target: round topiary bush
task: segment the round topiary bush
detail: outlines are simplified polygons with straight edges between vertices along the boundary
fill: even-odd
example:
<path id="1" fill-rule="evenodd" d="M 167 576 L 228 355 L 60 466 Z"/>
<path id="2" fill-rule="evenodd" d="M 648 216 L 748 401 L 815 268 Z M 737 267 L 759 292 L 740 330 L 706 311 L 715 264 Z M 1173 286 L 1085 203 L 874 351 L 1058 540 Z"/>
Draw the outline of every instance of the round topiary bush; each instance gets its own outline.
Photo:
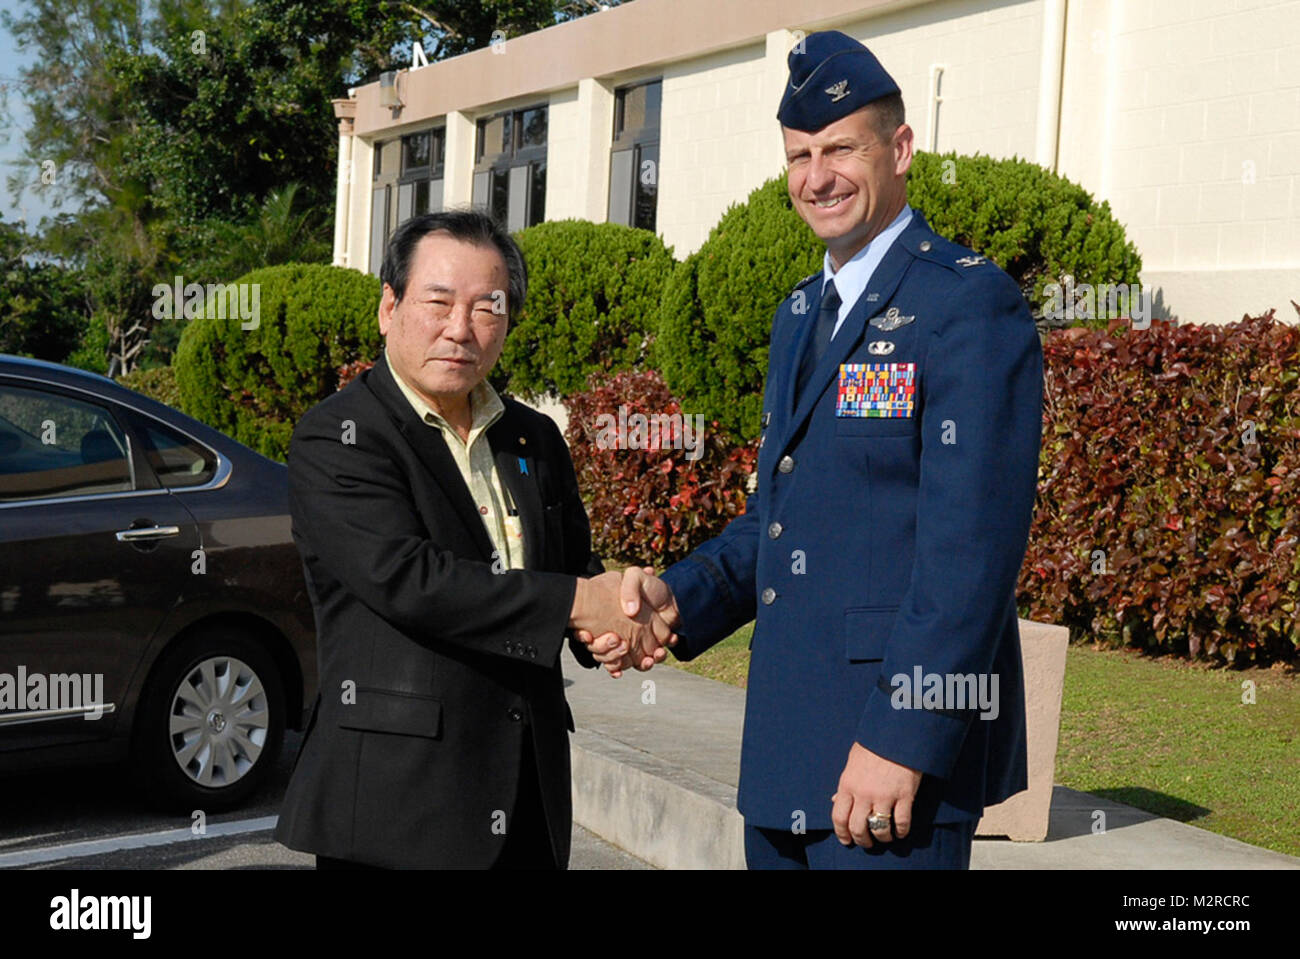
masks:
<path id="1" fill-rule="evenodd" d="M 704 414 L 741 441 L 757 437 L 770 329 L 775 309 L 803 277 L 822 268 L 824 246 L 793 210 L 784 175 L 764 183 L 742 203 L 728 209 L 700 249 L 678 265 L 664 288 L 652 358 L 687 410 Z M 987 256 L 1015 277 L 1037 317 L 1042 313 L 1045 285 L 1070 275 L 1075 283 L 1137 284 L 1140 258 L 1105 203 L 1097 204 L 1084 189 L 1032 163 L 953 154 L 917 154 L 908 177 L 909 201 L 938 233 Z"/>
<path id="2" fill-rule="evenodd" d="M 824 247 L 793 210 L 783 175 L 754 190 L 744 204 L 735 204 L 726 211 L 701 248 L 676 267 L 665 286 L 660 306 L 652 358 L 686 411 L 701 414 L 738 439 L 751 440 L 758 435 L 769 338 L 774 311 L 802 278 L 821 268 Z"/>
<path id="3" fill-rule="evenodd" d="M 548 391 L 563 397 L 584 389 L 592 372 L 606 374 L 642 366 L 664 282 L 674 266 L 672 254 L 654 233 L 617 224 L 564 220 L 541 223 L 515 235 L 529 267 L 529 290 L 524 309 L 510 329 L 494 379 L 515 394 L 533 398 Z"/>
<path id="4" fill-rule="evenodd" d="M 248 285 L 247 298 L 258 306 L 255 328 L 244 329 L 239 315 L 222 319 L 209 315 L 189 320 L 173 359 L 182 410 L 269 457 L 283 461 L 294 426 L 305 411 L 337 390 L 339 368 L 359 359 L 375 359 L 383 347 L 376 316 L 382 288 L 376 277 L 346 268 L 313 264 L 289 264 L 256 270 L 238 279 L 233 286 Z"/>
<path id="5" fill-rule="evenodd" d="M 923 213 L 934 231 L 984 255 L 1008 272 L 1017 282 L 1038 319 L 1047 300 L 1043 286 L 1071 277 L 1075 284 L 1137 284 L 1142 261 L 1135 247 L 1127 240 L 1123 226 L 1113 218 L 1107 202 L 1098 203 L 1084 188 L 1034 163 L 1019 159 L 996 159 L 983 155 L 964 156 L 952 152 L 944 154 L 917 153 L 908 175 L 908 202 Z M 1107 318 L 1089 319 L 1086 324 L 1104 329 Z"/>

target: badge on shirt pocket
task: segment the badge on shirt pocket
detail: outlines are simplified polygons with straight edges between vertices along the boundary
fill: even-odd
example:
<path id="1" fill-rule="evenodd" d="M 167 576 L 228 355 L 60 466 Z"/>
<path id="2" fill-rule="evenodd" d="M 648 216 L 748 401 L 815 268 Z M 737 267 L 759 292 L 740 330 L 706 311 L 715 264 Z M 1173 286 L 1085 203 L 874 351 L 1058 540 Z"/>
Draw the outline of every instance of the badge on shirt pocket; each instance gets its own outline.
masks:
<path id="1" fill-rule="evenodd" d="M 916 379 L 916 363 L 850 363 L 840 365 L 836 409 L 836 417 L 869 418 L 908 418 L 913 417 Z"/>

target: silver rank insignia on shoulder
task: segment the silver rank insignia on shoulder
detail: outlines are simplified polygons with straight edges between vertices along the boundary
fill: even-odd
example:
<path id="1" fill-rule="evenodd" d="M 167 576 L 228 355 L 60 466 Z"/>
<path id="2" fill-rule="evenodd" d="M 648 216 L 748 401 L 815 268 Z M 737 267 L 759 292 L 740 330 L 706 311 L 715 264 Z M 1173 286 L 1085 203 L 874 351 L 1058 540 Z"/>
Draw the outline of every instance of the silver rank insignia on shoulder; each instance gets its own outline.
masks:
<path id="1" fill-rule="evenodd" d="M 832 97 L 831 102 L 834 103 L 843 99 L 849 95 L 848 80 L 844 79 L 827 88 L 825 92 Z"/>
<path id="2" fill-rule="evenodd" d="M 890 307 L 883 315 L 872 317 L 869 321 L 870 326 L 886 332 L 890 332 L 913 322 L 916 316 L 912 315 L 903 316 L 897 307 Z"/>
<path id="3" fill-rule="evenodd" d="M 986 262 L 986 258 L 981 255 L 975 255 L 973 256 L 965 256 L 956 260 L 956 264 L 967 268 L 976 266 Z"/>
<path id="4" fill-rule="evenodd" d="M 871 341 L 868 346 L 868 351 L 870 355 L 882 356 L 891 354 L 894 350 L 896 345 L 891 341 Z"/>

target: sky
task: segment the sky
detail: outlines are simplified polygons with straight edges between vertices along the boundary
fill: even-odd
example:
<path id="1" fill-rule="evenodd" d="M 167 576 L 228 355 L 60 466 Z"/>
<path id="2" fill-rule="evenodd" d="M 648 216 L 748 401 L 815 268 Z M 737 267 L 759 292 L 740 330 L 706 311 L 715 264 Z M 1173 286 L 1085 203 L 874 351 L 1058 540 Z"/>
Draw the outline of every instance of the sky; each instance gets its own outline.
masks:
<path id="1" fill-rule="evenodd" d="M 22 100 L 22 91 L 19 83 L 21 67 L 30 61 L 30 55 L 20 55 L 9 32 L 0 25 L 0 79 L 7 95 L 3 104 L 3 116 L 0 120 L 0 212 L 7 223 L 26 218 L 30 227 L 37 226 L 41 218 L 56 212 L 35 192 L 27 192 L 20 203 L 8 187 L 9 177 L 19 170 L 17 162 L 21 157 L 25 141 L 25 133 L 32 120 Z M 0 9 L 16 13 L 23 5 L 17 0 L 0 0 Z M 60 212 L 70 211 L 74 208 L 66 200 Z"/>

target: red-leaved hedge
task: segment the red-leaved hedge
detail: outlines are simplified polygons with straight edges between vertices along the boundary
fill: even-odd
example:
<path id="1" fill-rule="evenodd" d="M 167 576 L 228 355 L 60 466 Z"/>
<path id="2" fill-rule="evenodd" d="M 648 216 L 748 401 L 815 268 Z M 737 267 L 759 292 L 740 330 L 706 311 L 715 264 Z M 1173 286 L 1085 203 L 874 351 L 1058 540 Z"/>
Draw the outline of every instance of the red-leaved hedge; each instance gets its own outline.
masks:
<path id="1" fill-rule="evenodd" d="M 1240 665 L 1297 658 L 1300 630 L 1296 615 L 1300 584 L 1300 330 L 1277 321 L 1273 312 L 1221 327 L 1157 323 L 1140 332 L 1113 322 L 1108 330 L 1071 329 L 1052 332 L 1045 344 L 1044 428 L 1037 507 L 1018 588 L 1021 613 L 1105 640 Z"/>
<path id="2" fill-rule="evenodd" d="M 682 558 L 698 545 L 718 534 L 730 520 L 744 512 L 749 477 L 757 466 L 757 443 L 736 446 L 724 438 L 716 423 L 705 422 L 697 458 L 689 460 L 677 428 L 638 431 L 636 416 L 671 418 L 683 411 L 656 371 L 622 372 L 599 383 L 593 375 L 588 390 L 564 398 L 570 421 L 566 437 L 590 518 L 595 552 L 607 559 L 662 567 Z M 627 423 L 626 435 L 611 445 L 613 423 Z"/>

